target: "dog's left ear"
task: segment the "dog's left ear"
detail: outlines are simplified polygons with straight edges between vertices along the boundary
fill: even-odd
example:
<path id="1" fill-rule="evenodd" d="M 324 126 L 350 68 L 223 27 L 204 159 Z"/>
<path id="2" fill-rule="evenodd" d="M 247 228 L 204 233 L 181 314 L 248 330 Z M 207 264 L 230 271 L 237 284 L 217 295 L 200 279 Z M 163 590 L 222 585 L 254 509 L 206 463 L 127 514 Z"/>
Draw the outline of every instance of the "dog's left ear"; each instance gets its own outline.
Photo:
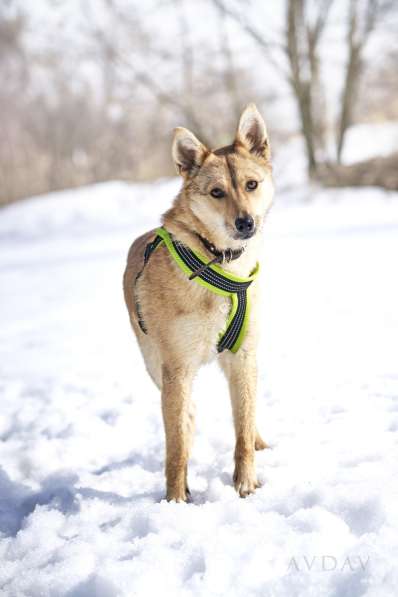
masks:
<path id="1" fill-rule="evenodd" d="M 250 103 L 244 110 L 241 115 L 236 136 L 237 143 L 241 145 L 250 152 L 261 158 L 268 159 L 270 154 L 267 131 L 265 123 L 262 117 L 258 111 L 254 103 Z"/>

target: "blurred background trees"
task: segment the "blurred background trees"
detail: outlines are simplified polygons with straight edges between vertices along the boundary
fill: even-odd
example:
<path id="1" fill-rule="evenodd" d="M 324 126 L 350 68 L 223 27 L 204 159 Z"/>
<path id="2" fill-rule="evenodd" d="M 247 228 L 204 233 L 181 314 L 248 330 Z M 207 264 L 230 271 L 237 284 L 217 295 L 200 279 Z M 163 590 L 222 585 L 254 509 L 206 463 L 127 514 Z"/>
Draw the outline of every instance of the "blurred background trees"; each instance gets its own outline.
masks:
<path id="1" fill-rule="evenodd" d="M 39 0 L 29 3 L 18 0 L 0 1 L 0 204 L 43 192 L 112 179 L 147 180 L 173 174 L 170 152 L 171 130 L 178 125 L 186 126 L 212 147 L 229 142 L 240 111 L 248 101 L 255 101 L 266 117 L 276 154 L 294 138 L 302 138 L 309 178 L 329 184 L 376 184 L 397 189 L 396 155 L 364 162 L 356 167 L 343 163 L 347 132 L 353 124 L 398 120 L 397 22 L 398 4 L 390 0 L 284 0 L 266 3 L 258 0 Z"/>

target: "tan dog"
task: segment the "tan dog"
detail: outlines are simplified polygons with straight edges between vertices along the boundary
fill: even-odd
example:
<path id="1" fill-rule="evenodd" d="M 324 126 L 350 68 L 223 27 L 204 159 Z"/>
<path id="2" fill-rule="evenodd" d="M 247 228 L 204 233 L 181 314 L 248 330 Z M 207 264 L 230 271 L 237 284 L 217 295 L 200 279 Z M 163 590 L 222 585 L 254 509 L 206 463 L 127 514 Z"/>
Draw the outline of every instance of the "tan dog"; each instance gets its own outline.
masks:
<path id="1" fill-rule="evenodd" d="M 185 501 L 189 495 L 187 480 L 187 467 L 194 429 L 194 414 L 191 399 L 192 382 L 199 367 L 217 357 L 229 383 L 236 437 L 234 487 L 242 498 L 259 488 L 255 470 L 255 450 L 267 447 L 256 430 L 255 413 L 257 372 L 256 357 L 257 336 L 258 282 L 254 281 L 248 290 L 252 307 L 249 321 L 242 344 L 236 354 L 227 349 L 217 353 L 218 334 L 225 326 L 231 306 L 229 297 L 218 295 L 190 279 L 181 269 L 163 244 L 156 248 L 144 265 L 144 253 L 148 245 L 156 236 L 156 231 L 151 231 L 135 240 L 129 252 L 124 278 L 124 292 L 131 323 L 141 349 L 148 372 L 162 393 L 162 409 L 166 438 L 166 475 L 168 500 Z M 222 265 L 223 271 L 245 278 L 253 271 L 258 260 L 264 219 L 272 203 L 273 190 L 269 146 L 265 124 L 254 104 L 250 104 L 241 115 L 235 140 L 232 145 L 210 152 L 189 130 L 176 128 L 172 153 L 178 171 L 183 178 L 183 186 L 172 206 L 162 217 L 163 226 L 179 244 L 206 257 L 209 262 L 218 255 L 220 260 L 231 261 Z"/>

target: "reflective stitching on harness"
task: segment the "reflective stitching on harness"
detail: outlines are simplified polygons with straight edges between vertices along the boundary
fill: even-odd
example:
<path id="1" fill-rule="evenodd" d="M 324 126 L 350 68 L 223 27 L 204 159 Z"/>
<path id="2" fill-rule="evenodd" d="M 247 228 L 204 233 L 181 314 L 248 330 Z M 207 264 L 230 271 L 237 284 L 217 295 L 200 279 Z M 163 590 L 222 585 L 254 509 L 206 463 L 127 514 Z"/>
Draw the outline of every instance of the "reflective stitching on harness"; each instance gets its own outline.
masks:
<path id="1" fill-rule="evenodd" d="M 223 349 L 233 346 L 239 335 L 243 322 L 246 310 L 247 301 L 246 300 L 246 292 L 238 292 L 238 308 L 236 313 L 227 330 L 223 336 L 219 343 L 219 347 Z"/>
<path id="2" fill-rule="evenodd" d="M 211 270 L 200 272 L 199 277 L 212 284 L 229 292 L 234 292 L 238 293 L 243 287 L 246 288 L 250 285 L 252 281 L 237 283 L 230 280 Z M 184 260 L 188 266 L 194 269 L 199 267 L 203 264 L 190 250 L 180 243 L 172 242 L 177 251 Z"/>
<path id="3" fill-rule="evenodd" d="M 217 345 L 217 350 L 221 352 L 226 349 L 236 352 L 242 343 L 245 333 L 246 324 L 249 314 L 249 307 L 247 293 L 250 286 L 258 272 L 258 264 L 254 271 L 248 279 L 240 278 L 226 272 L 216 271 L 215 266 L 206 264 L 206 262 L 190 249 L 184 245 L 180 241 L 174 240 L 164 228 L 160 228 L 155 239 L 146 246 L 144 254 L 144 262 L 143 267 L 136 277 L 135 283 L 139 279 L 151 255 L 160 243 L 164 242 L 174 260 L 181 269 L 185 266 L 191 274 L 196 271 L 193 281 L 205 285 L 210 290 L 217 293 L 217 290 L 222 290 L 221 294 L 228 295 L 232 298 L 235 294 L 237 298 L 237 304 L 236 311 L 227 328 L 222 334 Z M 136 296 L 136 310 L 140 327 L 144 333 L 148 333 L 142 316 L 141 307 Z M 176 254 L 180 258 L 184 266 L 177 259 Z M 196 272 L 205 265 L 206 269 Z"/>

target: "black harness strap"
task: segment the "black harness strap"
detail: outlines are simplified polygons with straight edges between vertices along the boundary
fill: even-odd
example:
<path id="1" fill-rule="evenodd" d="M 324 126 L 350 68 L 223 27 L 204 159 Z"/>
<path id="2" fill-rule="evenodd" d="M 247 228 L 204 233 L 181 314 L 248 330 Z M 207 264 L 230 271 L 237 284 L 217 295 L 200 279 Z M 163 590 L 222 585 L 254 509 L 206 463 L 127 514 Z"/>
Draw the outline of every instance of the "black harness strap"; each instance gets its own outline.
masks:
<path id="1" fill-rule="evenodd" d="M 252 282 L 239 282 L 233 281 L 217 272 L 211 269 L 204 269 L 196 275 L 214 287 L 230 292 L 236 293 L 238 301 L 238 305 L 237 310 L 226 331 L 217 345 L 218 353 L 233 347 L 240 333 L 243 324 L 247 303 L 247 298 L 246 291 Z M 194 272 L 198 271 L 203 266 L 203 262 L 188 248 L 178 241 L 173 241 L 173 244 L 178 254 L 188 267 Z"/>
<path id="2" fill-rule="evenodd" d="M 142 314 L 141 306 L 137 294 L 136 289 L 137 283 L 142 274 L 147 263 L 151 255 L 157 247 L 163 240 L 160 236 L 156 236 L 154 240 L 146 245 L 144 253 L 144 262 L 141 270 L 137 273 L 134 284 L 134 292 L 136 311 L 139 325 L 144 334 L 148 333 Z"/>
<path id="3" fill-rule="evenodd" d="M 175 250 L 178 255 L 192 273 L 189 278 L 199 277 L 209 285 L 227 292 L 236 294 L 237 298 L 237 308 L 234 316 L 230 322 L 227 329 L 219 341 L 217 347 L 218 352 L 232 348 L 237 340 L 241 331 L 244 321 L 247 305 L 247 290 L 253 280 L 242 282 L 235 281 L 210 268 L 211 263 L 221 261 L 220 257 L 221 253 L 214 248 L 213 254 L 217 253 L 216 258 L 208 263 L 203 262 L 193 251 L 179 241 L 172 239 L 172 243 Z M 135 278 L 135 286 L 140 278 L 149 259 L 154 251 L 163 240 L 159 234 L 155 239 L 146 246 L 144 253 L 144 262 L 142 268 Z M 146 334 L 148 333 L 142 314 L 141 307 L 135 291 L 135 300 L 138 323 L 142 331 Z M 237 258 L 242 254 L 243 249 L 232 252 L 229 260 Z"/>

